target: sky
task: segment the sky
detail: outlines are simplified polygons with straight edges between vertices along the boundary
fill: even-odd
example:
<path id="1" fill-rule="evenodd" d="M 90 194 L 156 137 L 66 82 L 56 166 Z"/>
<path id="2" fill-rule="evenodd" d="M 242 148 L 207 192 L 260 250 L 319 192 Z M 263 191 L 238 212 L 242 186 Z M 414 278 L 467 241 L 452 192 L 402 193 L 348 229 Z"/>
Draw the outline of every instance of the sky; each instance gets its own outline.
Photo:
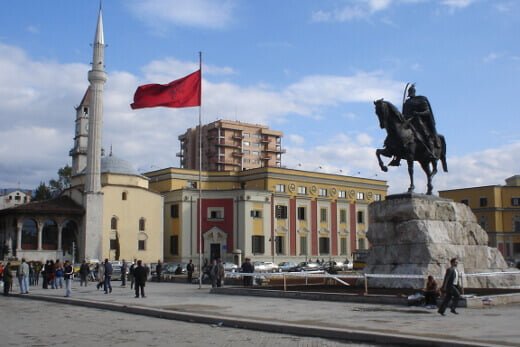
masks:
<path id="1" fill-rule="evenodd" d="M 149 83 L 165 84 L 197 70 L 202 51 L 202 120 L 204 124 L 221 118 L 265 125 L 284 132 L 282 164 L 288 168 L 386 180 L 391 194 L 405 192 L 409 183 L 406 166 L 392 167 L 386 174 L 379 169 L 374 151 L 382 146 L 387 133 L 380 129 L 372 101 L 383 98 L 401 107 L 406 82 L 416 82 L 417 94 L 427 96 L 432 107 L 438 131 L 446 137 L 449 173 L 439 172 L 434 179 L 434 191 L 486 185 L 502 185 L 507 177 L 520 173 L 520 113 L 518 105 L 520 86 L 520 1 L 510 0 L 219 0 L 104 0 L 102 6 L 106 47 L 105 62 L 108 75 L 104 99 L 103 147 L 117 157 L 130 161 L 140 173 L 179 165 L 179 135 L 198 124 L 199 108 L 154 108 L 134 110 L 129 107 L 137 86 Z M 58 169 L 72 162 L 68 154 L 73 146 L 75 111 L 87 88 L 99 2 L 95 0 L 0 0 L 0 122 L 0 188 L 34 189 L 41 183 L 57 177 Z M 424 173 L 416 163 L 415 169 L 416 193 L 426 192 Z"/>

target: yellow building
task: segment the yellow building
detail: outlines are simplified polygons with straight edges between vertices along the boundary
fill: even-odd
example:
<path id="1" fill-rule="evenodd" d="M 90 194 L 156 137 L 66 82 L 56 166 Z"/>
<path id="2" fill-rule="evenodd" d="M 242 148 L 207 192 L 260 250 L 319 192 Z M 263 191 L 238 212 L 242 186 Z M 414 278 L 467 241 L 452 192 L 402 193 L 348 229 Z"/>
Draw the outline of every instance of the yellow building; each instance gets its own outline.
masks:
<path id="1" fill-rule="evenodd" d="M 200 203 L 198 186 L 199 172 L 194 170 L 168 168 L 144 174 L 150 179 L 150 188 L 164 195 L 164 237 L 165 243 L 164 256 L 167 261 L 186 261 L 197 257 L 201 248 L 205 259 L 220 257 L 228 261 L 237 261 L 238 254 L 260 260 L 284 261 L 289 260 L 297 261 L 312 258 L 350 258 L 353 250 L 369 248 L 366 236 L 368 216 L 368 203 L 384 199 L 388 188 L 385 181 L 339 175 L 270 167 L 234 172 L 201 172 Z"/>
<path id="2" fill-rule="evenodd" d="M 439 191 L 441 197 L 464 203 L 470 207 L 476 216 L 479 224 L 487 231 L 489 238 L 489 245 L 498 248 L 506 259 L 515 259 L 520 258 L 520 175 L 516 175 L 506 179 L 506 185 L 498 185 L 456 189 L 451 190 Z"/>

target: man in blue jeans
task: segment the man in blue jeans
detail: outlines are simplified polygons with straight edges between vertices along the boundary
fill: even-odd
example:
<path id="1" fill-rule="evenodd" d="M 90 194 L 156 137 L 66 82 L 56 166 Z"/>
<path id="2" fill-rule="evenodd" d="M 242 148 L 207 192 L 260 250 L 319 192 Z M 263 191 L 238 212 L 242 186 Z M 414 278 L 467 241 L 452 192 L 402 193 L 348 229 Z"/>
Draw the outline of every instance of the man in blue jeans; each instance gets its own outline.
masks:
<path id="1" fill-rule="evenodd" d="M 111 276 L 113 271 L 112 264 L 107 260 L 109 259 L 105 259 L 104 266 L 104 271 L 105 269 L 104 276 L 104 293 L 107 294 L 112 292 L 111 280 Z"/>

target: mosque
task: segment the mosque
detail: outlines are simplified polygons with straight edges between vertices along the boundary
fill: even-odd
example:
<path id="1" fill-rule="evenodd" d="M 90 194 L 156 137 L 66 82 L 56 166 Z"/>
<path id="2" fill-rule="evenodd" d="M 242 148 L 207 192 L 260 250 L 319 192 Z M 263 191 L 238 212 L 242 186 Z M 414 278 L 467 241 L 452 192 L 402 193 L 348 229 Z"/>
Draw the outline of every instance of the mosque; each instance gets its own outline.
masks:
<path id="1" fill-rule="evenodd" d="M 368 229 L 368 205 L 372 202 L 384 199 L 388 188 L 386 181 L 357 177 L 266 166 L 239 171 L 200 171 L 183 168 L 166 168 L 142 174 L 138 173 L 130 163 L 113 155 L 112 151 L 103 156 L 101 145 L 103 110 L 103 88 L 108 76 L 105 71 L 103 22 L 100 8 L 93 47 L 92 69 L 88 72 L 89 87 L 76 110 L 74 146 L 70 151 L 73 174 L 70 187 L 59 198 L 25 204 L 0 211 L 0 244 L 4 245 L 3 256 L 40 261 L 48 259 L 101 260 L 141 259 L 145 262 L 168 261 L 185 262 L 189 260 L 221 258 L 238 264 L 245 255 L 255 260 L 284 261 L 301 261 L 314 258 L 339 259 L 351 258 L 352 252 L 369 248 L 365 233 Z"/>

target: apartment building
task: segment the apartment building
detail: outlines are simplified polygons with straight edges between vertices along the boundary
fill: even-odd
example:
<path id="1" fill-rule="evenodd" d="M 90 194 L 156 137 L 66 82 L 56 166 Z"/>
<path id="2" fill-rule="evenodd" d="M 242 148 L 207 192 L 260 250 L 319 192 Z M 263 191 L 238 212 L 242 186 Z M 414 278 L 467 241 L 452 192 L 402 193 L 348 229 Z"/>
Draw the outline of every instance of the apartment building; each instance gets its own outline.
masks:
<path id="1" fill-rule="evenodd" d="M 273 130 L 263 125 L 251 124 L 236 121 L 219 120 L 202 126 L 202 171 L 241 171 L 261 167 L 282 167 L 282 155 L 285 151 L 281 144 L 282 132 Z M 199 170 L 199 126 L 187 130 L 184 134 L 179 136 L 180 144 L 180 152 L 176 154 L 180 159 L 180 168 Z"/>

